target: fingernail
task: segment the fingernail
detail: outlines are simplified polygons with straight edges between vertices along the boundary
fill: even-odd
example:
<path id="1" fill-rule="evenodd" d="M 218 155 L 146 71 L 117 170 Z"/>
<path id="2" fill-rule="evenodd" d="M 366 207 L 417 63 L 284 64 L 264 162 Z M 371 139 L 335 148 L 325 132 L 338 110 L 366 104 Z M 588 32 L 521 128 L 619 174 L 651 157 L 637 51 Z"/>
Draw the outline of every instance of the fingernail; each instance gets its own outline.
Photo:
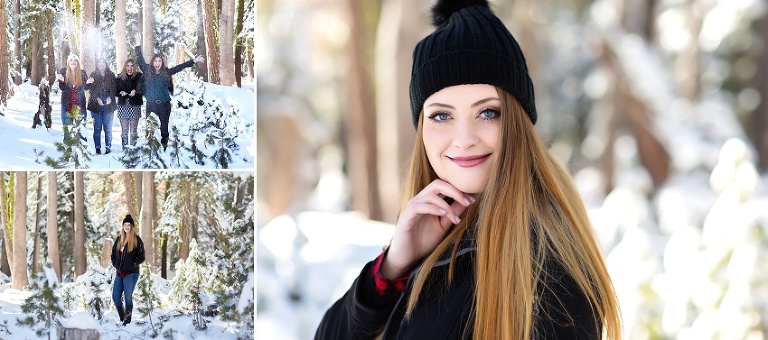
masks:
<path id="1" fill-rule="evenodd" d="M 476 202 L 477 199 L 473 196 L 470 196 L 470 198 L 472 202 L 472 203 Z"/>
<path id="2" fill-rule="evenodd" d="M 465 205 L 470 205 L 471 203 L 469 199 L 465 197 L 464 200 Z"/>
<path id="3" fill-rule="evenodd" d="M 457 215 L 455 218 L 455 223 L 458 224 L 462 221 L 461 220 Z"/>
<path id="4" fill-rule="evenodd" d="M 442 209 L 439 210 L 439 211 L 441 215 L 445 215 L 447 212 L 446 210 Z"/>

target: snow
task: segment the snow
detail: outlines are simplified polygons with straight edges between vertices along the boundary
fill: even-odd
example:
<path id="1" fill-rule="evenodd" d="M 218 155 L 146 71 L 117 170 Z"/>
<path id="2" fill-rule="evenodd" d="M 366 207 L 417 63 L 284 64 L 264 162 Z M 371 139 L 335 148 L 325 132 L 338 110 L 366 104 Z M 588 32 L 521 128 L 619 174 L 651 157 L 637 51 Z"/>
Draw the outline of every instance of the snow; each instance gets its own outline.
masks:
<path id="1" fill-rule="evenodd" d="M 62 322 L 62 326 L 65 328 L 88 329 L 98 330 L 98 323 L 88 312 L 82 311 L 74 314 L 68 319 Z"/>
<path id="2" fill-rule="evenodd" d="M 254 301 L 254 284 L 255 282 L 253 273 L 249 273 L 248 278 L 243 288 L 237 307 L 238 313 L 244 313 L 246 308 L 253 305 Z"/>
<path id="3" fill-rule="evenodd" d="M 33 129 L 31 128 L 34 116 L 38 108 L 38 88 L 26 82 L 17 87 L 16 95 L 8 100 L 8 106 L 3 108 L 5 115 L 0 117 L 0 144 L 6 146 L 0 149 L 0 168 L 7 170 L 49 169 L 44 160 L 47 156 L 57 160 L 60 156 L 54 143 L 63 141 L 63 133 L 60 115 L 60 94 L 52 91 L 50 95 L 50 104 L 52 108 L 52 125 L 49 131 L 43 126 Z M 217 99 L 222 103 L 236 103 L 240 109 L 241 128 L 245 130 L 234 140 L 242 147 L 233 156 L 229 169 L 252 169 L 255 157 L 255 97 L 253 84 L 243 84 L 242 88 L 222 86 L 206 83 L 207 87 L 206 95 Z M 89 152 L 93 154 L 91 160 L 85 164 L 90 169 L 123 169 L 124 165 L 120 160 L 123 154 L 120 137 L 121 133 L 120 124 L 115 112 L 112 129 L 112 154 L 96 155 L 92 138 L 93 132 L 93 125 L 90 113 L 83 134 L 88 140 L 87 144 Z M 185 119 L 180 116 L 181 112 L 174 109 L 171 115 L 170 127 L 184 123 Z M 210 169 L 216 166 L 215 162 L 207 161 L 203 166 L 189 161 L 185 163 L 192 168 Z M 213 154 L 214 150 L 211 145 L 203 151 L 208 155 Z M 223 108 L 228 108 L 230 104 L 223 104 Z M 102 151 L 105 146 L 102 140 Z M 166 154 L 168 157 L 171 146 Z"/>

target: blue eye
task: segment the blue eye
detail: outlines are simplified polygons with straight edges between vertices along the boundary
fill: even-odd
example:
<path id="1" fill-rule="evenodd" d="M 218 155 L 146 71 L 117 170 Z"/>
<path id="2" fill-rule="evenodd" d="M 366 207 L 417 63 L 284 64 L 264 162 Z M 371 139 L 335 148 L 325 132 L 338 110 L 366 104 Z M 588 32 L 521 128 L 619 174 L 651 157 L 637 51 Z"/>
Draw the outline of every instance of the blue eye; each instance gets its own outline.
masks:
<path id="1" fill-rule="evenodd" d="M 500 112 L 498 110 L 492 109 L 484 109 L 479 113 L 479 117 L 482 119 L 490 120 L 498 118 L 500 116 Z"/>
<path id="2" fill-rule="evenodd" d="M 431 120 L 439 123 L 447 121 L 450 117 L 447 113 L 441 112 L 437 112 L 428 117 L 430 118 Z"/>

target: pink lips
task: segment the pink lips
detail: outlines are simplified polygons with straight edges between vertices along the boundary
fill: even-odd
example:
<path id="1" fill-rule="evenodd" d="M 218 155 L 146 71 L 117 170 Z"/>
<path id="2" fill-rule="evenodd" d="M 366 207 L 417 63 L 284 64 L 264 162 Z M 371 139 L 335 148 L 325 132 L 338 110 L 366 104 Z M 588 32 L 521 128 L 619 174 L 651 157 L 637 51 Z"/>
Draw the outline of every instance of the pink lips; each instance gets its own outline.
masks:
<path id="1" fill-rule="evenodd" d="M 486 155 L 481 155 L 461 157 L 447 157 L 456 164 L 461 167 L 468 168 L 476 166 L 484 162 L 489 158 L 490 154 L 484 154 Z"/>

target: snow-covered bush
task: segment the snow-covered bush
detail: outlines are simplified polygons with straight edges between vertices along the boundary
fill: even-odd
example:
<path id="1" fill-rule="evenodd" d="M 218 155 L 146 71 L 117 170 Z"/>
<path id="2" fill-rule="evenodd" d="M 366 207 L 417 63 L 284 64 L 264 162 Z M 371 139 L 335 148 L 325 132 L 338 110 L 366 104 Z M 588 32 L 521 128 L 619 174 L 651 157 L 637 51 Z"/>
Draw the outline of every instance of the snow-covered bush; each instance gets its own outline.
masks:
<path id="1" fill-rule="evenodd" d="M 72 124 L 63 126 L 64 136 L 63 142 L 58 142 L 54 143 L 60 155 L 59 159 L 54 159 L 50 156 L 45 159 L 45 164 L 51 167 L 60 169 L 65 168 L 72 168 L 79 169 L 88 168 L 87 163 L 91 160 L 92 154 L 88 149 L 86 140 L 81 133 L 85 130 L 84 124 L 84 120 L 81 120 L 81 114 L 79 106 L 74 106 L 72 112 L 67 116 L 71 119 Z"/>
<path id="2" fill-rule="evenodd" d="M 57 317 L 63 315 L 64 309 L 59 298 L 55 293 L 59 286 L 58 279 L 54 270 L 50 258 L 46 263 L 42 272 L 36 274 L 33 278 L 29 288 L 32 293 L 24 302 L 21 306 L 21 311 L 28 316 L 21 319 L 17 319 L 17 324 L 32 327 L 38 336 L 46 335 L 50 338 L 50 330 Z"/>

